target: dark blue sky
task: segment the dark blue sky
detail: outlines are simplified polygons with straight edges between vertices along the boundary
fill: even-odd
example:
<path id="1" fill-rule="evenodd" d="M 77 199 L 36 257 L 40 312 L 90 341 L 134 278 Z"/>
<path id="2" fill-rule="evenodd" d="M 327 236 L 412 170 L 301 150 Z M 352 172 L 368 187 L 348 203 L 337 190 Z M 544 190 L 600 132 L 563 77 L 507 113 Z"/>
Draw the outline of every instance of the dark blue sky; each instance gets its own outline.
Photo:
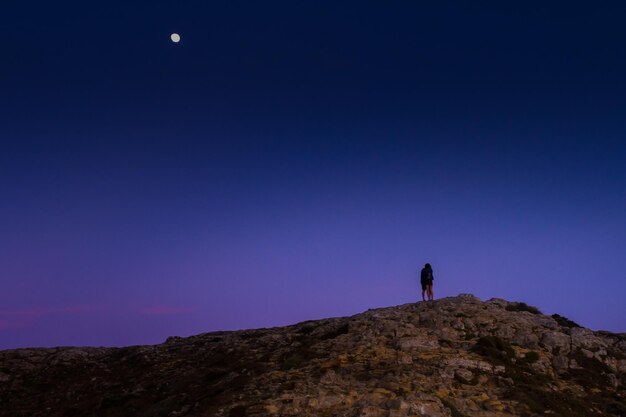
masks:
<path id="1" fill-rule="evenodd" d="M 626 5 L 620 2 L 390 2 L 119 2 L 33 2 L 4 4 L 0 16 L 0 196 L 0 348 L 78 344 L 117 345 L 160 342 L 169 335 L 286 324 L 302 320 L 355 313 L 368 308 L 411 302 L 418 298 L 417 272 L 426 261 L 434 265 L 436 297 L 471 292 L 483 298 L 500 297 L 532 303 L 547 313 L 560 313 L 592 328 L 625 332 L 626 226 Z M 171 32 L 181 33 L 181 43 L 170 42 Z"/>

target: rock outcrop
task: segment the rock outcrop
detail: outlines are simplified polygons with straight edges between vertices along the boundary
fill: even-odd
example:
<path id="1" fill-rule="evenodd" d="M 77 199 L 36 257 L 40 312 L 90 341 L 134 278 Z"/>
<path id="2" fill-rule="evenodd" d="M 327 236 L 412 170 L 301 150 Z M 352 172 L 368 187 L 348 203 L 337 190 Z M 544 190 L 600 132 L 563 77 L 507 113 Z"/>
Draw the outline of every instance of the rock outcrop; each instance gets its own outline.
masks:
<path id="1" fill-rule="evenodd" d="M 417 416 L 466 417 L 511 416 L 626 416 L 626 334 L 590 331 L 561 316 L 546 316 L 526 304 L 494 299 L 484 302 L 469 294 L 432 301 L 372 310 L 354 316 L 305 322 L 280 328 L 208 333 L 186 338 L 171 337 L 162 345 L 115 348 L 66 348 L 1 350 L 0 355 L 0 416 L 204 416 L 210 417 L 295 416 L 400 417 Z"/>

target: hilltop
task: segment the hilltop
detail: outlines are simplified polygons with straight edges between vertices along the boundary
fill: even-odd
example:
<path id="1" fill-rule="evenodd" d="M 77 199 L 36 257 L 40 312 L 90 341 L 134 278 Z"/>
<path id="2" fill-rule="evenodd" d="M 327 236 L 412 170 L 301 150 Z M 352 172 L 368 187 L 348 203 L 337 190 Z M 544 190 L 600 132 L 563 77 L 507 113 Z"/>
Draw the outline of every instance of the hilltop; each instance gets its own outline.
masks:
<path id="1" fill-rule="evenodd" d="M 525 304 L 495 298 L 484 302 L 470 294 L 432 301 L 370 310 L 353 316 L 310 321 L 279 328 L 206 333 L 186 338 L 171 337 L 162 345 L 115 348 L 67 347 L 0 351 L 0 416 L 195 416 L 220 417 L 287 416 L 405 417 L 412 416 L 454 417 L 485 416 L 626 416 L 626 334 L 592 331 L 558 315 L 548 316 Z"/>

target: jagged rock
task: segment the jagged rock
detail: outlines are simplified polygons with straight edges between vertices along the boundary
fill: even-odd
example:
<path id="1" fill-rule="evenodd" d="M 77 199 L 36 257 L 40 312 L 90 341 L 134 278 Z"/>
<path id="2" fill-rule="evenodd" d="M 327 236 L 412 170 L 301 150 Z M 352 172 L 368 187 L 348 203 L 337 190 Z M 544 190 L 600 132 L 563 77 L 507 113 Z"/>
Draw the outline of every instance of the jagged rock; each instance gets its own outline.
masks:
<path id="1" fill-rule="evenodd" d="M 552 358 L 552 365 L 557 373 L 562 373 L 566 371 L 569 367 L 569 359 L 567 356 L 563 355 L 557 355 Z"/>
<path id="2" fill-rule="evenodd" d="M 573 347 L 577 347 L 586 349 L 591 350 L 596 350 L 600 348 L 606 348 L 610 342 L 600 337 L 595 336 L 591 330 L 584 328 L 578 327 L 580 328 L 571 328 L 569 331 L 571 338 Z"/>
<path id="3" fill-rule="evenodd" d="M 401 350 L 428 350 L 435 349 L 440 347 L 439 340 L 436 336 L 425 335 L 424 336 L 406 337 L 402 338 L 398 341 L 398 345 Z"/>
<path id="4" fill-rule="evenodd" d="M 544 332 L 540 342 L 548 349 L 553 353 L 566 355 L 569 354 L 571 345 L 571 338 L 569 335 L 556 331 Z"/>
<path id="5" fill-rule="evenodd" d="M 592 417 L 626 415 L 626 335 L 559 325 L 553 318 L 531 311 L 518 311 L 521 304 L 495 298 L 485 302 L 467 293 L 457 297 L 372 310 L 354 316 L 311 321 L 279 328 L 207 333 L 187 338 L 172 336 L 160 345 L 117 348 L 69 348 L 0 350 L 0 416 L 14 417 L 63 416 L 169 416 L 262 417 L 272 416 L 332 417 L 511 417 L 515 416 Z"/>

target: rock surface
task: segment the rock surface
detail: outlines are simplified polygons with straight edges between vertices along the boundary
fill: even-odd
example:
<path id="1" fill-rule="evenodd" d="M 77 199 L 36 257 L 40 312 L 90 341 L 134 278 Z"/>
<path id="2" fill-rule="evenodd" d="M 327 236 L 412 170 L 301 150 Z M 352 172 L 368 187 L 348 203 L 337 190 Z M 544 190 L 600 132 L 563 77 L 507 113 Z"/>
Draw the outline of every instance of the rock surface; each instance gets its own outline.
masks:
<path id="1" fill-rule="evenodd" d="M 208 333 L 186 338 L 171 337 L 162 345 L 115 348 L 70 348 L 0 350 L 0 416 L 205 416 L 210 417 L 297 416 L 396 417 L 423 416 L 441 417 L 534 416 L 626 416 L 626 334 L 589 331 L 560 316 L 549 317 L 524 304 L 495 299 L 484 302 L 468 294 L 433 301 L 372 310 L 354 316 L 305 322 L 280 328 Z"/>

